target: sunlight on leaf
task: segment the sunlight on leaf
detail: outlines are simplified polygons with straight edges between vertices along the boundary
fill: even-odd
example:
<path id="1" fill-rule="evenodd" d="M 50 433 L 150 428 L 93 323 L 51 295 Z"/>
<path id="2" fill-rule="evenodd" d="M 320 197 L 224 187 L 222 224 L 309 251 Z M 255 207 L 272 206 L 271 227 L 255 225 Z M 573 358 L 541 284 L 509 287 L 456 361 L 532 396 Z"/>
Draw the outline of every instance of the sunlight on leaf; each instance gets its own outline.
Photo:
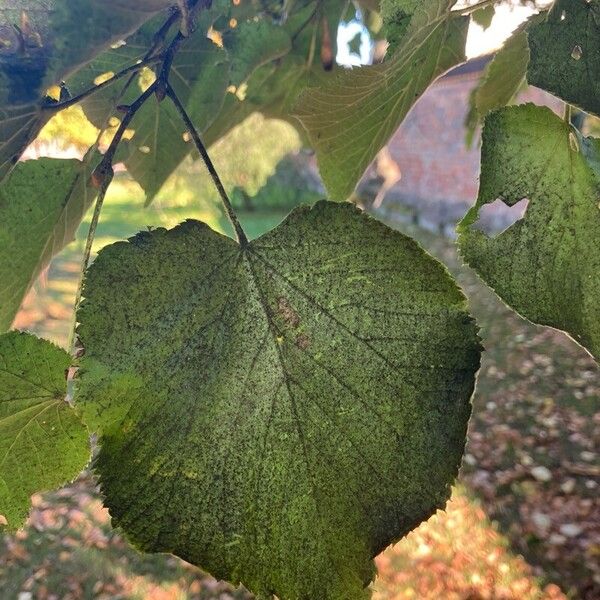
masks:
<path id="1" fill-rule="evenodd" d="M 476 325 L 467 312 L 466 300 L 444 267 L 408 238 L 369 217 L 350 204 L 320 203 L 294 210 L 280 226 L 244 247 L 193 220 L 171 230 L 157 229 L 103 249 L 87 274 L 79 331 L 85 350 L 77 396 L 91 428 L 101 433 L 101 450 L 95 465 L 113 521 L 142 550 L 171 552 L 223 579 L 240 582 L 259 595 L 275 594 L 280 598 L 360 598 L 373 575 L 372 557 L 445 505 L 462 455 L 480 349 Z"/>
<path id="2" fill-rule="evenodd" d="M 472 144 L 476 129 L 480 125 L 487 114 L 495 109 L 501 108 L 511 103 L 524 85 L 528 65 L 530 59 L 527 32 L 532 23 L 540 22 L 545 15 L 536 15 L 520 26 L 498 51 L 486 67 L 476 86 L 472 91 L 469 100 L 470 109 L 466 120 L 467 134 L 467 144 Z"/>

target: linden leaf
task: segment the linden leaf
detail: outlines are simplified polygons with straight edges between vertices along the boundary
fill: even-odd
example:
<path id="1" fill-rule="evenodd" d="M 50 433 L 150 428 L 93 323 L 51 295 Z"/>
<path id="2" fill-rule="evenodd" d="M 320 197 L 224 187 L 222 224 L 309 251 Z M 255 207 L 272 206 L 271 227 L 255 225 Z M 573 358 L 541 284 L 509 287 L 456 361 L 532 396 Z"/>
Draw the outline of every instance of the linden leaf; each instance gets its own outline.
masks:
<path id="1" fill-rule="evenodd" d="M 150 21 L 147 25 L 131 36 L 122 44 L 101 53 L 71 76 L 67 81 L 68 88 L 74 95 L 92 87 L 102 80 L 143 59 L 152 43 L 153 33 L 157 31 L 164 20 L 161 15 L 161 18 Z M 87 118 L 98 128 L 105 128 L 108 118 L 114 114 L 116 106 L 125 102 L 124 95 L 127 79 L 122 79 L 83 99 L 80 104 Z M 133 82 L 128 87 L 136 96 L 140 94 L 139 86 Z M 127 98 L 132 101 L 134 97 Z"/>
<path id="2" fill-rule="evenodd" d="M 285 55 L 291 50 L 291 41 L 290 37 L 283 27 L 274 24 L 262 19 L 257 21 L 251 20 L 243 22 L 240 26 L 228 32 L 224 37 L 224 45 L 231 57 L 231 63 L 230 84 L 238 86 L 246 81 L 256 68 Z"/>
<path id="3" fill-rule="evenodd" d="M 9 77 L 9 103 L 20 104 L 36 101 L 45 88 L 62 80 L 114 43 L 126 38 L 155 15 L 173 4 L 173 0 L 101 0 L 11 0 L 0 3 L 0 34 L 13 31 L 7 45 L 0 44 L 0 71 Z M 28 22 L 27 32 L 23 30 L 23 14 Z M 15 37 L 15 25 L 18 33 Z"/>
<path id="4" fill-rule="evenodd" d="M 383 32 L 388 43 L 388 52 L 394 52 L 407 32 L 412 19 L 415 14 L 418 14 L 422 4 L 422 0 L 381 0 L 380 7 L 373 7 L 372 10 L 380 10 L 383 23 Z M 457 0 L 446 1 L 442 1 L 449 11 L 455 5 Z M 440 4 L 439 0 L 435 0 L 431 4 Z"/>
<path id="5" fill-rule="evenodd" d="M 482 166 L 478 201 L 459 225 L 459 247 L 466 261 L 507 304 L 532 322 L 557 328 L 567 332 L 596 358 L 600 358 L 600 255 L 597 244 L 600 234 L 600 188 L 598 151 L 600 146 L 597 140 L 581 137 L 579 133 L 548 109 L 529 104 L 505 109 L 493 113 L 486 119 L 483 132 Z M 499 198 L 510 207 L 523 199 L 530 200 L 525 216 L 495 238 L 490 238 L 472 227 L 482 207 Z"/>
<path id="6" fill-rule="evenodd" d="M 397 51 L 389 60 L 381 64 L 344 71 L 328 85 L 310 89 L 301 97 L 296 109 L 296 114 L 308 132 L 309 139 L 316 151 L 320 172 L 330 197 L 335 200 L 344 200 L 349 197 L 365 170 L 398 127 L 418 98 L 437 77 L 464 60 L 464 51 L 469 19 L 450 13 L 453 0 L 437 0 L 419 5 Z"/>
<path id="7" fill-rule="evenodd" d="M 96 191 L 89 186 L 89 176 L 95 164 L 94 159 L 97 153 L 90 151 L 83 161 L 44 158 L 20 163 L 0 188 L 0 332 L 9 328 L 25 295 L 43 268 L 48 265 L 52 257 L 73 240 L 78 227 L 85 213 L 96 197 Z"/>
<path id="8" fill-rule="evenodd" d="M 87 430 L 76 412 L 65 400 L 67 383 L 66 372 L 71 363 L 71 357 L 63 350 L 46 341 L 26 333 L 10 332 L 0 336 L 0 513 L 6 520 L 9 529 L 14 530 L 22 525 L 29 511 L 30 497 L 33 493 L 53 489 L 74 479 L 86 465 L 90 457 L 89 438 Z"/>
<path id="9" fill-rule="evenodd" d="M 577 106 L 584 110 L 600 116 L 600 0 L 558 0 L 548 14 L 547 20 L 531 28 L 529 32 L 529 42 L 531 57 L 527 77 L 529 83 L 544 89 Z"/>
<path id="10" fill-rule="evenodd" d="M 480 349 L 475 322 L 468 315 L 465 298 L 443 266 L 407 237 L 370 218 L 353 205 L 323 202 L 294 210 L 278 228 L 243 247 L 198 222 L 190 220 L 171 230 L 157 229 L 103 249 L 87 274 L 83 303 L 78 314 L 80 338 L 86 350 L 80 373 L 78 396 L 90 426 L 101 433 L 101 449 L 95 466 L 113 520 L 141 550 L 173 553 L 223 579 L 242 583 L 258 595 L 276 594 L 281 600 L 362 598 L 373 575 L 373 557 L 445 504 L 462 455 Z"/>

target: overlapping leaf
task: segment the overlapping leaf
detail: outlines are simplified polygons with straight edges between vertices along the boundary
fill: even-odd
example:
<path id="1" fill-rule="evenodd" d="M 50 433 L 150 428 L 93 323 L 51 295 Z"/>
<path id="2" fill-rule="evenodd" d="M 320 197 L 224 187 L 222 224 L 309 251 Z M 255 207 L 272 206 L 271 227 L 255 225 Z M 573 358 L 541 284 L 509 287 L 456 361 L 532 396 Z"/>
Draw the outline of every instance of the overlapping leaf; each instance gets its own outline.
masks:
<path id="1" fill-rule="evenodd" d="M 242 583 L 259 595 L 276 594 L 281 600 L 360 598 L 373 575 L 372 557 L 445 504 L 462 454 L 479 351 L 476 326 L 467 312 L 465 299 L 445 269 L 410 239 L 363 214 L 352 205 L 323 202 L 295 210 L 277 229 L 243 247 L 192 220 L 170 231 L 155 230 L 103 249 L 87 274 L 79 332 L 85 350 L 77 396 L 92 428 L 101 432 L 101 449 L 96 465 L 112 519 L 142 550 L 173 552 L 219 577 Z"/>
<path id="2" fill-rule="evenodd" d="M 0 332 L 9 328 L 24 297 L 42 269 L 48 265 L 52 257 L 72 240 L 83 216 L 95 198 L 95 191 L 89 187 L 90 172 L 95 166 L 94 153 L 90 152 L 83 161 L 44 158 L 19 164 L 0 189 Z"/>
<path id="3" fill-rule="evenodd" d="M 262 19 L 257 21 L 253 20 L 245 21 L 237 28 L 230 31 L 224 38 L 224 45 L 231 59 L 230 83 L 236 87 L 245 82 L 255 69 L 288 53 L 291 49 L 291 41 L 290 37 L 283 27 L 275 25 L 269 21 Z"/>
<path id="4" fill-rule="evenodd" d="M 529 41 L 531 57 L 527 75 L 529 83 L 547 90 L 568 102 L 596 115 L 600 115 L 600 0 L 558 0 L 549 12 L 547 20 L 532 27 L 529 33 Z"/>
<path id="5" fill-rule="evenodd" d="M 600 359 L 600 251 L 597 241 L 600 235 L 600 188 L 598 152 L 600 148 L 597 140 L 582 138 L 578 132 L 546 108 L 525 105 L 496 111 L 486 118 L 483 134 L 481 181 L 477 203 L 467 214 L 459 226 L 459 246 L 465 259 L 505 302 L 529 320 L 566 331 L 596 358 Z M 493 239 L 473 227 L 481 208 L 499 198 L 510 207 L 526 197 L 529 201 L 526 216 Z"/>
<path id="6" fill-rule="evenodd" d="M 105 71 L 98 71 L 90 77 L 85 65 L 113 43 L 132 33 L 147 20 L 171 4 L 171 0 L 153 0 L 141 3 L 130 0 L 111 0 L 100 2 L 93 0 L 76 1 L 68 0 L 13 0 L 0 3 L 0 39 L 5 40 L 0 46 L 0 142 L 0 182 L 7 176 L 26 148 L 35 138 L 52 115 L 50 111 L 41 109 L 45 88 L 71 74 L 70 81 L 76 84 L 89 79 L 91 84 L 94 78 Z"/>
<path id="7" fill-rule="evenodd" d="M 468 19 L 451 13 L 452 0 L 438 0 L 428 3 L 420 3 L 394 56 L 382 64 L 343 72 L 328 85 L 308 90 L 299 101 L 296 112 L 307 131 L 312 145 L 316 149 L 320 172 L 330 197 L 336 200 L 344 200 L 350 195 L 365 170 L 398 127 L 412 106 L 433 80 L 453 66 L 463 61 Z"/>
<path id="8" fill-rule="evenodd" d="M 75 411 L 65 400 L 67 383 L 66 371 L 71 363 L 71 358 L 66 352 L 46 341 L 25 333 L 11 332 L 0 336 L 0 513 L 5 519 L 9 529 L 16 529 L 21 526 L 28 513 L 31 494 L 52 489 L 74 479 L 85 466 L 89 459 L 90 453 L 87 430 Z"/>
<path id="9" fill-rule="evenodd" d="M 402 41 L 409 28 L 409 25 L 414 15 L 418 13 L 423 3 L 422 0 L 381 0 L 380 6 L 382 20 L 383 20 L 385 36 L 388 43 L 388 52 L 394 52 Z M 445 2 L 449 10 L 456 4 L 456 0 Z M 436 0 L 431 4 L 436 4 Z"/>

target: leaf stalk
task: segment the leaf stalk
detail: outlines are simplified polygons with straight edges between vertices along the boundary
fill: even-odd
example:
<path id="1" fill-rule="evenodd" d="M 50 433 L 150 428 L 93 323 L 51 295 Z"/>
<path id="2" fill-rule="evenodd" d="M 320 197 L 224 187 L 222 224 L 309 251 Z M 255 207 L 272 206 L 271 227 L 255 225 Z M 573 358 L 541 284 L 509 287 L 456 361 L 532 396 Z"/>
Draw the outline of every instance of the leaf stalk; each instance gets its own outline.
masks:
<path id="1" fill-rule="evenodd" d="M 228 217 L 235 231 L 240 246 L 244 247 L 248 245 L 249 241 L 242 227 L 211 159 L 201 139 L 199 134 L 187 112 L 170 84 L 167 84 L 167 94 L 175 106 L 191 136 L 193 141 L 203 160 L 223 203 L 225 209 Z"/>

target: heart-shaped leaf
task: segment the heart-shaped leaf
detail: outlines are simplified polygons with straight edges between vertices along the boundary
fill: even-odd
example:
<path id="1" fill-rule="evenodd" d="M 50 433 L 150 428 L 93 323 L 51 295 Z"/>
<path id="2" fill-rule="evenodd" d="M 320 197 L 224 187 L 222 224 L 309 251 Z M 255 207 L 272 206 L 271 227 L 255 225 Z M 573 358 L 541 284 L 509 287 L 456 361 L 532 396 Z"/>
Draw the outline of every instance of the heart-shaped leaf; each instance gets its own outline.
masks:
<path id="1" fill-rule="evenodd" d="M 351 205 L 319 202 L 312 208 L 300 207 L 273 231 L 243 247 L 198 222 L 190 220 L 172 230 L 146 232 L 102 250 L 87 275 L 78 331 L 86 350 L 77 394 L 91 427 L 103 434 L 96 468 L 113 520 L 137 546 L 147 551 L 172 552 L 223 579 L 242 583 L 257 594 L 275 594 L 282 599 L 360 598 L 373 575 L 373 557 L 444 505 L 460 464 L 480 350 L 475 324 L 467 311 L 465 299 L 445 268 L 408 238 L 369 217 Z"/>
<path id="2" fill-rule="evenodd" d="M 577 131 L 546 108 L 530 104 L 503 109 L 491 114 L 486 120 L 483 132 L 482 167 L 478 201 L 459 225 L 459 246 L 466 261 L 503 300 L 522 315 L 535 323 L 551 326 L 567 332 L 599 359 L 600 355 L 600 252 L 597 241 L 600 237 L 600 165 L 598 140 L 581 137 Z M 523 199 L 530 200 L 523 218 L 493 239 L 473 227 L 481 208 L 499 198 L 510 207 Z"/>
<path id="3" fill-rule="evenodd" d="M 16 529 L 21 526 L 28 512 L 30 496 L 34 493 L 55 488 L 75 478 L 85 466 L 90 456 L 88 433 L 76 412 L 65 400 L 67 384 L 66 372 L 71 363 L 71 357 L 63 350 L 46 341 L 25 333 L 11 332 L 0 336 L 0 514 L 6 519 L 9 529 Z"/>

